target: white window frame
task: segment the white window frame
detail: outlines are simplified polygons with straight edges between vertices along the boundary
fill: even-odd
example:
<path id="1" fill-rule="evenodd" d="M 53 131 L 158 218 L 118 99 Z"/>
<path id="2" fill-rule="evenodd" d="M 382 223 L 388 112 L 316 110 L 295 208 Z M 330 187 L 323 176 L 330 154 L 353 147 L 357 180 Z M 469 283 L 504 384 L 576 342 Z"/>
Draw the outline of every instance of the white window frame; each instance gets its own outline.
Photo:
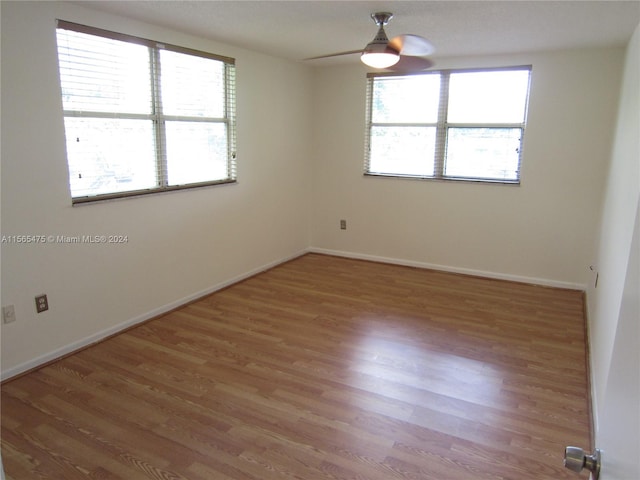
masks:
<path id="1" fill-rule="evenodd" d="M 156 169 L 156 186 L 139 190 L 120 191 L 109 193 L 101 193 L 82 196 L 72 196 L 72 204 L 76 204 L 127 197 L 208 186 L 233 183 L 237 183 L 236 159 L 235 58 L 228 57 L 115 32 L 57 19 L 57 30 L 67 30 L 134 44 L 146 46 L 149 50 L 151 68 L 149 82 L 150 94 L 152 105 L 150 114 L 131 114 L 106 111 L 92 112 L 77 110 L 62 110 L 65 118 L 145 119 L 152 121 L 154 133 L 152 141 L 155 147 Z M 158 92 L 161 73 L 159 59 L 161 50 L 218 61 L 224 63 L 224 116 L 220 118 L 180 115 L 165 115 L 162 110 L 162 101 Z M 179 184 L 169 184 L 167 177 L 167 150 L 165 125 L 168 121 L 191 122 L 202 122 L 225 125 L 227 149 L 226 168 L 227 174 L 225 179 Z"/>
<path id="2" fill-rule="evenodd" d="M 508 184 L 519 185 L 521 180 L 521 167 L 530 89 L 532 66 L 528 65 L 508 67 L 463 69 L 447 69 L 430 71 L 406 75 L 394 73 L 380 73 L 376 72 L 367 74 L 365 136 L 365 153 L 364 176 L 377 177 L 412 178 L 434 180 Z M 529 82 L 525 100 L 523 121 L 515 123 L 450 123 L 447 119 L 447 114 L 449 98 L 449 81 L 452 74 L 472 72 L 499 72 L 502 71 L 527 71 L 529 75 Z M 448 133 L 451 128 L 507 128 L 520 130 L 520 144 L 517 150 L 518 161 L 516 178 L 511 179 L 467 176 L 454 176 L 445 174 L 446 151 Z M 440 96 L 436 123 L 376 123 L 372 122 L 374 95 L 374 82 L 378 79 L 406 77 L 410 75 L 436 75 L 440 77 Z M 434 159 L 425 158 L 425 162 L 433 162 L 433 175 L 426 175 L 386 172 L 372 172 L 370 167 L 371 151 L 371 132 L 376 126 L 413 127 L 436 127 L 436 138 Z"/>

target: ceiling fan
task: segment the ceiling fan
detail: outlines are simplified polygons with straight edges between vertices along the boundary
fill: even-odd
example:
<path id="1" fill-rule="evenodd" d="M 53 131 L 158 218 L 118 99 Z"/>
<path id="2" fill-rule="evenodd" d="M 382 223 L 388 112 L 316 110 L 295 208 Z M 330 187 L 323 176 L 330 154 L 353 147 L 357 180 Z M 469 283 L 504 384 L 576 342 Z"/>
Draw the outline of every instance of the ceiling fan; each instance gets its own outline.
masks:
<path id="1" fill-rule="evenodd" d="M 348 51 L 308 58 L 304 60 L 313 60 L 360 53 L 362 62 L 370 67 L 380 69 L 397 72 L 409 72 L 425 70 L 433 65 L 432 61 L 425 57 L 435 51 L 433 46 L 426 38 L 412 34 L 404 34 L 396 36 L 389 40 L 384 29 L 393 16 L 391 12 L 377 12 L 370 15 L 379 28 L 375 37 L 364 49 Z"/>

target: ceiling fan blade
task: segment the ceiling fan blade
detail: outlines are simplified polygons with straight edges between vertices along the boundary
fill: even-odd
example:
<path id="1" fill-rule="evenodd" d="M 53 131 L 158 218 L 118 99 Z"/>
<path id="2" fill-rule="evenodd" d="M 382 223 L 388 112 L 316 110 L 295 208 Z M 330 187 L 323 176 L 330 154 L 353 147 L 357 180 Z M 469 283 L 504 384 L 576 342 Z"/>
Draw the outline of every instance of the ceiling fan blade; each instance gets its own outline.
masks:
<path id="1" fill-rule="evenodd" d="M 418 35 L 408 34 L 404 34 L 395 37 L 390 40 L 389 45 L 393 48 L 400 52 L 401 55 L 416 56 L 425 56 L 430 54 L 435 50 L 433 45 L 426 39 Z"/>
<path id="2" fill-rule="evenodd" d="M 408 73 L 419 72 L 427 69 L 433 66 L 434 62 L 428 58 L 413 56 L 407 56 L 401 55 L 399 62 L 390 67 L 382 70 L 387 72 Z"/>
<path id="3" fill-rule="evenodd" d="M 318 56 L 303 59 L 306 61 L 309 60 L 314 60 L 333 57 L 346 55 L 355 54 L 357 53 L 360 54 L 362 53 L 362 49 L 358 49 L 360 50 L 356 50 L 341 52 L 330 54 Z"/>

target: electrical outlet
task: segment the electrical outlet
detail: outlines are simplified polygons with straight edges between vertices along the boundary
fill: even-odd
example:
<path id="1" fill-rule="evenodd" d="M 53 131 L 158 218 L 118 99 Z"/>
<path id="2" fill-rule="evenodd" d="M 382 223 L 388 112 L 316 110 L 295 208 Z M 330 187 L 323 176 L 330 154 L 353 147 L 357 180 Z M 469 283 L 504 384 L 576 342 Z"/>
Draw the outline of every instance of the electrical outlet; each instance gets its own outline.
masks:
<path id="1" fill-rule="evenodd" d="M 16 319 L 15 314 L 15 310 L 14 305 L 8 305 L 2 307 L 2 322 L 5 324 L 11 323 L 15 321 Z"/>
<path id="2" fill-rule="evenodd" d="M 46 293 L 35 297 L 35 300 L 37 313 L 41 313 L 47 310 L 48 310 L 48 301 Z"/>
<path id="3" fill-rule="evenodd" d="M 340 219 L 340 229 L 345 230 L 346 230 L 347 227 L 346 220 L 342 219 L 341 221 Z"/>

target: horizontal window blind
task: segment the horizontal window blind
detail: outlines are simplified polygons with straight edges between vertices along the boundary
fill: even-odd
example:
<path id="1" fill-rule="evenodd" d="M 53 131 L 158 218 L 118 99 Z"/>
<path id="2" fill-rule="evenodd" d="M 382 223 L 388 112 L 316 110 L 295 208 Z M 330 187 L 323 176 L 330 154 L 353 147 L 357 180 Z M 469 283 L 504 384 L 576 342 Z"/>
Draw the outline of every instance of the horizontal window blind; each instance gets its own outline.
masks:
<path id="1" fill-rule="evenodd" d="M 520 183 L 520 169 L 529 91 L 531 66 L 475 70 L 442 70 L 402 76 L 385 73 L 368 75 L 365 144 L 365 174 L 372 175 L 515 183 Z"/>
<path id="2" fill-rule="evenodd" d="M 58 54 L 71 195 L 74 203 L 235 181 L 235 63 L 233 59 L 67 22 L 59 21 L 57 32 Z"/>

